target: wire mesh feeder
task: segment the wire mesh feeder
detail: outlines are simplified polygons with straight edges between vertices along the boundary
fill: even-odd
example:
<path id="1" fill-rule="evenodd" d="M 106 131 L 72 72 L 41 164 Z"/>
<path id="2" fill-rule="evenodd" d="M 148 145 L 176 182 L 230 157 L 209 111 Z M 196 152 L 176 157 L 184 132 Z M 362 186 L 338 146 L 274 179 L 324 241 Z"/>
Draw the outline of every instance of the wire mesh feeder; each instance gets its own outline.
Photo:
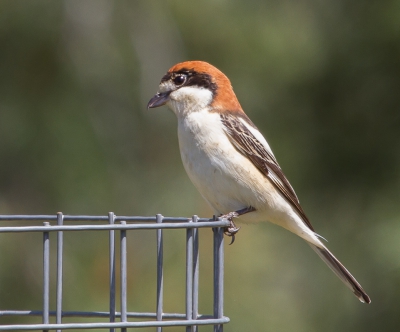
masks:
<path id="1" fill-rule="evenodd" d="M 70 329 L 108 329 L 112 331 L 119 329 L 124 332 L 128 328 L 155 327 L 157 332 L 162 332 L 162 327 L 181 326 L 186 326 L 186 331 L 198 331 L 198 325 L 209 325 L 214 326 L 214 331 L 223 332 L 223 324 L 230 322 L 228 317 L 223 316 L 223 267 L 224 263 L 223 228 L 229 225 L 228 220 L 198 218 L 196 215 L 191 218 L 184 218 L 164 217 L 159 214 L 154 217 L 124 216 L 117 216 L 111 212 L 106 216 L 86 216 L 64 215 L 60 212 L 56 215 L 0 215 L 0 221 L 22 221 L 43 222 L 43 225 L 29 226 L 6 226 L 0 225 L 0 233 L 33 232 L 41 232 L 43 236 L 43 311 L 28 310 L 24 311 L 10 310 L 0 310 L 0 316 L 42 316 L 42 324 L 28 324 L 0 325 L 0 330 L 55 330 L 60 331 Z M 62 311 L 63 296 L 63 231 L 88 231 L 109 231 L 109 312 L 98 312 Z M 154 229 L 157 233 L 156 241 L 157 251 L 157 276 L 156 307 L 154 313 L 127 312 L 127 245 L 126 236 L 128 231 Z M 186 229 L 186 298 L 185 313 L 163 313 L 163 229 Z M 213 301 L 214 311 L 212 315 L 202 315 L 198 313 L 199 275 L 199 241 L 198 228 L 213 228 L 214 290 L 214 297 Z M 56 309 L 50 312 L 50 232 L 57 232 L 57 238 L 56 253 L 57 257 L 56 270 Z M 115 238 L 115 231 L 120 233 L 119 249 L 120 253 L 120 312 L 116 312 L 116 267 L 115 256 L 117 244 Z M 109 322 L 71 323 L 62 323 L 63 317 L 88 317 L 109 318 Z M 50 323 L 49 316 L 55 316 L 56 323 Z M 142 319 L 140 321 L 129 321 L 128 318 Z M 86 222 L 86 224 L 76 224 L 76 222 Z"/>

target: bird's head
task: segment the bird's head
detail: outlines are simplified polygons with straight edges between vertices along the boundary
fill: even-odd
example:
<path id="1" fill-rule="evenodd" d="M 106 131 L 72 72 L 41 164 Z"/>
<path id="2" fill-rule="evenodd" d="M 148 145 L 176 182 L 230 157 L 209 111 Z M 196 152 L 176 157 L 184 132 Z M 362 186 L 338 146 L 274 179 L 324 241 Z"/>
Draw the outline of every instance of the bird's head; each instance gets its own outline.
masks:
<path id="1" fill-rule="evenodd" d="M 200 61 L 187 61 L 175 65 L 162 77 L 157 94 L 150 100 L 147 106 L 149 108 L 155 108 L 166 104 L 175 114 L 180 115 L 207 109 L 211 111 L 231 111 L 240 110 L 241 107 L 233 91 L 230 81 L 220 70 L 206 62 Z"/>

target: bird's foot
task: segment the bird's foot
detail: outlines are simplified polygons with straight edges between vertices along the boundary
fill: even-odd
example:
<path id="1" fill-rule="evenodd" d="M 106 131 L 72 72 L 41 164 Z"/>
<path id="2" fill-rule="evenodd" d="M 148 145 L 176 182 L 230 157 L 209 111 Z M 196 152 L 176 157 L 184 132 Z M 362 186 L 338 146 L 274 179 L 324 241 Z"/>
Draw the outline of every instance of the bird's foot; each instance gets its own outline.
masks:
<path id="1" fill-rule="evenodd" d="M 240 227 L 236 227 L 235 223 L 233 222 L 233 218 L 237 217 L 240 215 L 236 212 L 230 212 L 230 213 L 220 216 L 222 218 L 229 220 L 230 224 L 229 226 L 225 227 L 224 232 L 224 234 L 232 238 L 230 245 L 234 243 L 235 239 L 235 235 L 240 229 Z"/>

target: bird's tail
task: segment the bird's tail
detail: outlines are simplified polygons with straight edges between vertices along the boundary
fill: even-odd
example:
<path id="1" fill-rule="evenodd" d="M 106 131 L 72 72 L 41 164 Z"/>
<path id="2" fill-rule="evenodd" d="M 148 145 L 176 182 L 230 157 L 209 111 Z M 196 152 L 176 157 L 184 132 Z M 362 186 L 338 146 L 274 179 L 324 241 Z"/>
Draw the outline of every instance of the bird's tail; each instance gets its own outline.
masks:
<path id="1" fill-rule="evenodd" d="M 355 295 L 361 302 L 366 303 L 370 303 L 371 301 L 369 297 L 358 282 L 335 256 L 326 248 L 321 248 L 314 245 L 308 242 L 311 247 L 321 258 L 329 267 L 342 281 L 348 288 L 350 288 Z"/>

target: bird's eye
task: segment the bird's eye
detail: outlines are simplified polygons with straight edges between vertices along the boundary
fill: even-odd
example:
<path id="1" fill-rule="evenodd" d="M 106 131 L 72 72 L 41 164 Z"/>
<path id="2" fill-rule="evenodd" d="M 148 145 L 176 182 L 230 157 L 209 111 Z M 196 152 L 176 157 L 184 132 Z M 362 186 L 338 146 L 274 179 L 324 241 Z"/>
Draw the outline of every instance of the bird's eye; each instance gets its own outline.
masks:
<path id="1" fill-rule="evenodd" d="M 184 84 L 186 80 L 186 76 L 184 75 L 179 75 L 177 76 L 173 79 L 173 82 L 178 86 Z"/>

